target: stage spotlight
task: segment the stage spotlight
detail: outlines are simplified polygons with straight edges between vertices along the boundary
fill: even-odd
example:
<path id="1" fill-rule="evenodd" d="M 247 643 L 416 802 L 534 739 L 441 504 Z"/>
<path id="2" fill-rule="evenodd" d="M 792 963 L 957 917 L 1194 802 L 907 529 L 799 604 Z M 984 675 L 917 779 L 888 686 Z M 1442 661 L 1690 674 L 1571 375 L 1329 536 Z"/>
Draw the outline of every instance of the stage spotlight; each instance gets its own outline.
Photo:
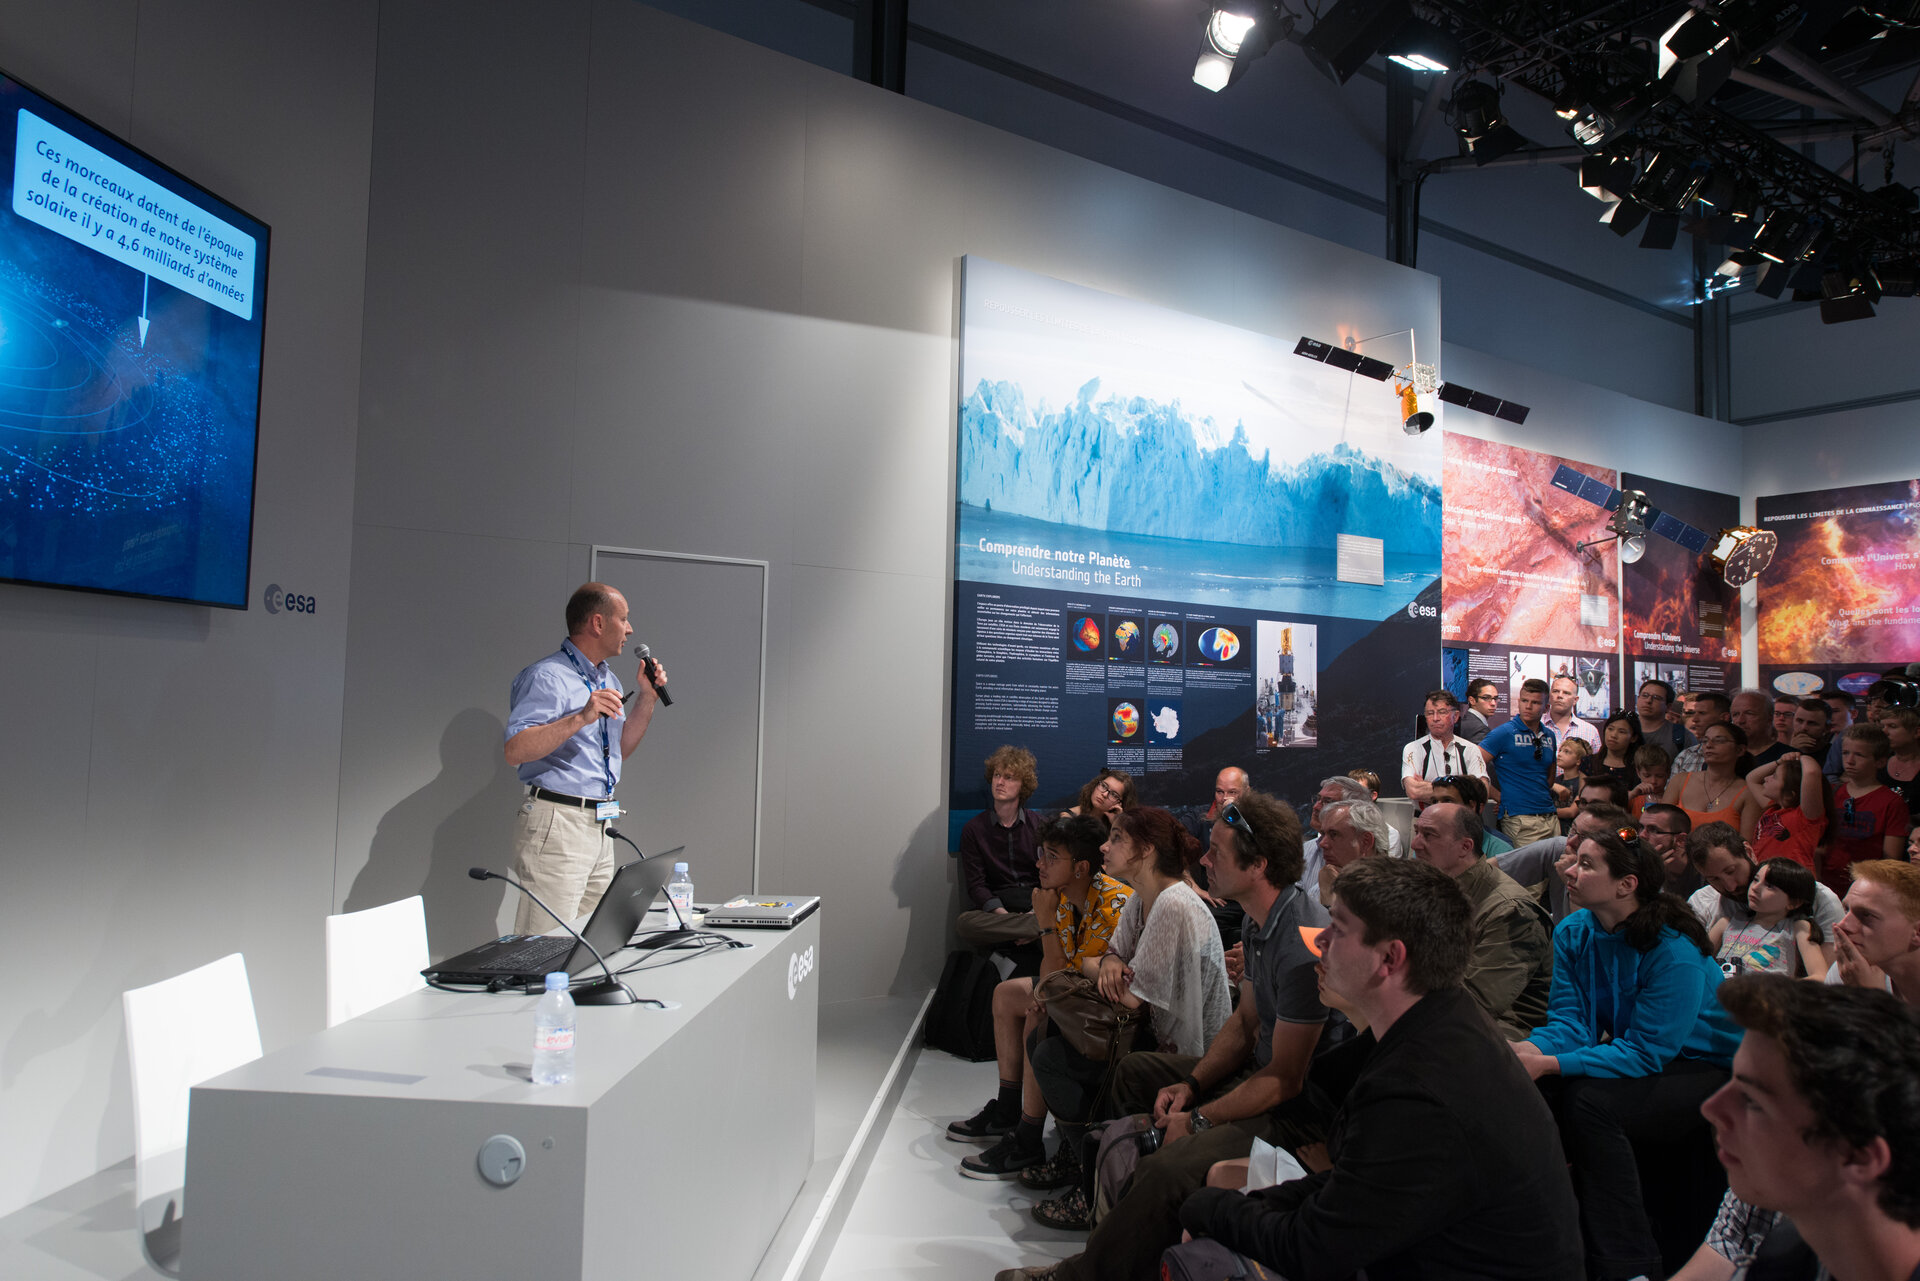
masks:
<path id="1" fill-rule="evenodd" d="M 1256 19 L 1251 12 L 1237 12 L 1224 8 L 1215 8 L 1210 16 L 1207 29 L 1207 37 L 1214 50 L 1230 61 L 1238 55 L 1248 33 L 1255 24 Z"/>
<path id="2" fill-rule="evenodd" d="M 1388 60 L 1414 71 L 1424 73 L 1445 73 L 1458 63 L 1460 56 L 1459 45 L 1430 23 L 1414 18 L 1408 20 L 1383 46 Z"/>
<path id="3" fill-rule="evenodd" d="M 1344 85 L 1413 15 L 1408 0 L 1338 0 L 1314 25 L 1300 45 L 1314 66 L 1338 84 Z"/>
<path id="4" fill-rule="evenodd" d="M 1594 155 L 1582 160 L 1579 172 L 1580 185 L 1586 193 L 1604 202 L 1618 202 L 1629 193 L 1635 180 L 1636 171 L 1631 159 L 1622 156 Z"/>
<path id="5" fill-rule="evenodd" d="M 1648 162 L 1638 181 L 1633 184 L 1631 192 L 1635 199 L 1655 210 L 1677 213 L 1693 201 L 1707 177 L 1707 172 L 1693 154 L 1666 146 L 1656 152 Z"/>
<path id="6" fill-rule="evenodd" d="M 1644 206 L 1629 198 L 1614 204 L 1602 215 L 1600 221 L 1621 238 L 1625 238 L 1646 219 L 1649 211 Z"/>
<path id="7" fill-rule="evenodd" d="M 1665 94 L 1660 88 L 1651 83 L 1616 86 L 1573 108 L 1568 131 L 1579 144 L 1591 150 L 1598 150 L 1628 131 L 1643 118 Z"/>
<path id="8" fill-rule="evenodd" d="M 1875 317 L 1876 313 L 1873 304 L 1881 294 L 1880 286 L 1870 267 L 1852 270 L 1830 270 L 1822 273 L 1820 311 L 1823 324 L 1833 324 Z"/>
<path id="9" fill-rule="evenodd" d="M 1233 60 L 1218 54 L 1209 49 L 1201 51 L 1192 78 L 1194 83 L 1212 92 L 1220 92 L 1229 84 L 1233 68 Z"/>
<path id="10" fill-rule="evenodd" d="M 1500 109 L 1500 86 L 1480 80 L 1470 80 L 1457 87 L 1452 96 L 1451 107 L 1455 131 L 1478 166 L 1525 146 L 1525 138 L 1510 126 Z"/>
<path id="11" fill-rule="evenodd" d="M 1812 243 L 1817 230 L 1815 221 L 1797 210 L 1786 208 L 1777 208 L 1769 212 L 1756 234 L 1752 249 L 1775 263 L 1790 263 L 1800 258 Z"/>
<path id="12" fill-rule="evenodd" d="M 1756 291 L 1759 295 L 1773 299 L 1779 299 L 1784 292 L 1792 274 L 1792 269 L 1784 264 L 1768 263 L 1756 287 Z"/>
<path id="13" fill-rule="evenodd" d="M 1293 17 L 1276 9 L 1268 0 L 1230 0 L 1215 5 L 1209 12 L 1205 32 L 1192 79 L 1195 83 L 1212 92 L 1219 92 L 1237 81 L 1254 61 L 1263 55 L 1276 40 L 1284 40 L 1292 30 Z"/>

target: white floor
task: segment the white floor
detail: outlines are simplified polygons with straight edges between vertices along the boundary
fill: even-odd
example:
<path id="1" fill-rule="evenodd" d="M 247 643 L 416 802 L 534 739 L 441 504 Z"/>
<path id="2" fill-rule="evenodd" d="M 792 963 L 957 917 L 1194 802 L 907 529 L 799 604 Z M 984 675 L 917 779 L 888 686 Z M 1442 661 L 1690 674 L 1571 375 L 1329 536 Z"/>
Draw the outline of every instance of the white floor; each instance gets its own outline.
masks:
<path id="1" fill-rule="evenodd" d="M 1040 1197 L 1017 1183 L 973 1180 L 958 1173 L 960 1159 L 983 1149 L 944 1138 L 946 1124 L 972 1115 L 998 1088 L 994 1063 L 968 1063 L 937 1050 L 922 1049 L 821 1274 L 828 1281 L 910 1277 L 920 1281 L 989 1281 L 1002 1268 L 1055 1261 L 1079 1252 L 1085 1234 L 1060 1232 L 1037 1225 L 1026 1211 Z"/>

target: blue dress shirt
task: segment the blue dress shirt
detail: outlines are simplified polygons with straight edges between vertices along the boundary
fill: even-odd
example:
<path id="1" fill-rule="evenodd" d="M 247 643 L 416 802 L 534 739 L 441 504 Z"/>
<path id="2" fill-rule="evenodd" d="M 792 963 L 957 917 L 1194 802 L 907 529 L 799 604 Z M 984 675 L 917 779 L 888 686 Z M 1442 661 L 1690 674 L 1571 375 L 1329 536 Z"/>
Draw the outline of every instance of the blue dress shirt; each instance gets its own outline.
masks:
<path id="1" fill-rule="evenodd" d="M 624 693 L 622 685 L 606 663 L 591 664 L 569 639 L 557 651 L 522 670 L 512 683 L 505 740 L 531 727 L 544 725 L 582 710 L 594 688 Z M 624 707 L 620 714 L 590 725 L 568 738 L 550 755 L 517 766 L 520 782 L 568 795 L 595 798 L 612 798 L 623 764 L 620 746 L 625 719 Z"/>

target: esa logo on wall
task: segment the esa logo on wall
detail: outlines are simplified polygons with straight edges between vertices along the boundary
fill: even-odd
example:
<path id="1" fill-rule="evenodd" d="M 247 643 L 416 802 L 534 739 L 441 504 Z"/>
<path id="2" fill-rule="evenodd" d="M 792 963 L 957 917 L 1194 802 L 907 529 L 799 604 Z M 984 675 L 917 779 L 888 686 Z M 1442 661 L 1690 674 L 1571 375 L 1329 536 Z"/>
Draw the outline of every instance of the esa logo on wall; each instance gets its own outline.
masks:
<path id="1" fill-rule="evenodd" d="M 267 586 L 264 595 L 265 608 L 269 614 L 277 614 L 282 612 L 312 614 L 317 612 L 316 600 L 314 596 L 284 591 L 276 582 Z"/>
<path id="2" fill-rule="evenodd" d="M 815 959 L 814 947 L 810 944 L 805 950 L 790 956 L 788 971 L 787 992 L 790 1000 L 795 998 L 798 988 L 811 972 L 814 967 Z"/>
<path id="3" fill-rule="evenodd" d="M 1438 611 L 1434 606 L 1424 605 L 1416 600 L 1409 602 L 1406 608 L 1406 614 L 1410 619 L 1429 618 L 1437 617 Z"/>

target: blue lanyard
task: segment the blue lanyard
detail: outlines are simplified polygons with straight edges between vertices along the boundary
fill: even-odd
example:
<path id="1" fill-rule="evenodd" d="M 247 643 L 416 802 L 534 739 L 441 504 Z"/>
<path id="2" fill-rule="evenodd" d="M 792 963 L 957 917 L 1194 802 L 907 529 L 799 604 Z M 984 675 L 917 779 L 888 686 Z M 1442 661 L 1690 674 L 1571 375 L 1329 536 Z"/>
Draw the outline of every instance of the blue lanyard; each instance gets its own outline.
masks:
<path id="1" fill-rule="evenodd" d="M 603 766 L 606 782 L 606 798 L 611 800 L 615 787 L 615 780 L 611 765 L 611 748 L 610 735 L 611 717 L 604 717 L 598 720 L 603 751 Z M 584 667 L 568 641 L 562 645 L 562 651 L 583 681 L 590 693 L 606 687 L 592 676 L 589 669 Z"/>

